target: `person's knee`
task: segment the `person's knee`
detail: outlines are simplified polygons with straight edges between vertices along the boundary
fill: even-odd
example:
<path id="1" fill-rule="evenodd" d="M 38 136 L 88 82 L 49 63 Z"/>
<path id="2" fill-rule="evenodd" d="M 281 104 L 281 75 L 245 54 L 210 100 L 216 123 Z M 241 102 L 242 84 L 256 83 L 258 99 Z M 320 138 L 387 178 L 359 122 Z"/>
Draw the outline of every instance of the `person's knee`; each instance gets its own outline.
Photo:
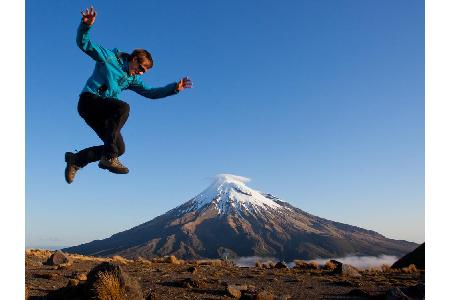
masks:
<path id="1" fill-rule="evenodd" d="M 120 110 L 119 111 L 121 115 L 128 115 L 130 111 L 130 107 L 128 103 L 124 102 L 120 107 Z"/>

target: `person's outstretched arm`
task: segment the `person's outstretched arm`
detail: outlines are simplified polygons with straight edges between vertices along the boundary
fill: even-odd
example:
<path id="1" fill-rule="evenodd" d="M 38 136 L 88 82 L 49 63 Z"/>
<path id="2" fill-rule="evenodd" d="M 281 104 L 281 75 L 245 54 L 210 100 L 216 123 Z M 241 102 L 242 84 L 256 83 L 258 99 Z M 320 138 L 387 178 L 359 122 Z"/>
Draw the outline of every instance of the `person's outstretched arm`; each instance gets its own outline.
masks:
<path id="1" fill-rule="evenodd" d="M 153 99 L 157 99 L 169 96 L 176 94 L 180 91 L 184 90 L 186 88 L 192 88 L 192 81 L 187 77 L 182 78 L 179 82 L 174 82 L 163 87 L 153 88 L 149 87 L 143 83 L 139 77 L 135 77 L 135 79 L 131 85 L 127 88 L 147 98 Z"/>
<path id="2" fill-rule="evenodd" d="M 76 41 L 79 48 L 84 52 L 97 61 L 104 61 L 107 55 L 107 50 L 101 46 L 96 44 L 90 40 L 89 33 L 90 28 L 94 24 L 97 14 L 92 5 L 90 8 L 85 10 L 81 12 L 82 16 L 82 19 L 77 32 Z"/>

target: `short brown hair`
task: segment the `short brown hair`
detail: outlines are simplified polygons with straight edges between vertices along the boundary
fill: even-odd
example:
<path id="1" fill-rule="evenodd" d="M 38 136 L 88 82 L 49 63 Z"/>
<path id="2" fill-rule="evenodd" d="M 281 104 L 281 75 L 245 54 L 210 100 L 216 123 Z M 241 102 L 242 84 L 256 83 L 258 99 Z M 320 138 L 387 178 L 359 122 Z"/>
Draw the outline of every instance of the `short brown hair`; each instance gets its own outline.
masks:
<path id="1" fill-rule="evenodd" d="M 153 66 L 153 60 L 150 53 L 147 50 L 139 48 L 140 49 L 135 49 L 131 54 L 129 59 L 130 61 L 136 57 L 139 63 L 142 64 L 146 65 L 150 68 L 154 67 Z"/>

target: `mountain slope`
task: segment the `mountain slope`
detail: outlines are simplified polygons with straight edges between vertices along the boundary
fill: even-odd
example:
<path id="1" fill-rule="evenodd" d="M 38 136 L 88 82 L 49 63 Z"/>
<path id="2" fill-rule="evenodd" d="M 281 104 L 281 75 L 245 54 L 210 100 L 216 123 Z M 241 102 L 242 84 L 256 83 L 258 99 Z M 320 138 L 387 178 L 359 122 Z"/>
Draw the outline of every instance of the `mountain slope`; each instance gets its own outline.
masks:
<path id="1" fill-rule="evenodd" d="M 373 231 L 324 219 L 305 212 L 269 194 L 265 194 L 250 188 L 246 185 L 248 178 L 227 174 L 222 174 L 217 176 L 213 184 L 191 200 L 150 221 L 120 233 L 115 234 L 108 238 L 64 249 L 66 252 L 103 256 L 120 255 L 131 258 L 142 257 L 150 258 L 155 256 L 172 255 L 186 259 L 243 256 L 269 256 L 287 260 L 298 259 L 312 259 L 320 257 L 341 257 L 347 255 L 403 255 L 418 246 L 414 243 L 389 239 Z"/>

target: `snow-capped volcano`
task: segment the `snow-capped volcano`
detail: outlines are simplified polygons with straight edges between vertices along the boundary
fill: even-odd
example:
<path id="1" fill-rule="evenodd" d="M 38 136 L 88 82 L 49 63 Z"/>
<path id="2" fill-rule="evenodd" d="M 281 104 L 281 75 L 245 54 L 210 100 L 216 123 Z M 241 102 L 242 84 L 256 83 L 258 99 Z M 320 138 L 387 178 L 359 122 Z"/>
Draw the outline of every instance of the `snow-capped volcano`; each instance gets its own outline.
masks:
<path id="1" fill-rule="evenodd" d="M 247 186 L 249 179 L 241 176 L 226 174 L 218 174 L 212 184 L 192 199 L 150 221 L 120 233 L 115 234 L 108 238 L 64 249 L 68 252 L 104 256 L 119 255 L 132 258 L 141 257 L 148 258 L 165 255 L 175 255 L 184 259 L 222 257 L 225 252 L 227 257 L 238 256 L 268 256 L 288 260 L 327 257 L 341 257 L 347 255 L 403 255 L 418 246 L 414 243 L 389 239 L 373 231 L 317 217 L 301 210 L 269 194 L 254 190 Z"/>
<path id="2" fill-rule="evenodd" d="M 219 174 L 215 176 L 215 181 L 206 189 L 201 193 L 192 199 L 192 209 L 198 210 L 207 205 L 212 204 L 215 206 L 220 214 L 228 214 L 232 212 L 238 212 L 243 211 L 249 213 L 260 213 L 262 209 L 280 209 L 283 207 L 274 201 L 261 193 L 246 186 L 246 183 L 250 181 L 250 179 L 245 177 L 229 174 Z"/>

